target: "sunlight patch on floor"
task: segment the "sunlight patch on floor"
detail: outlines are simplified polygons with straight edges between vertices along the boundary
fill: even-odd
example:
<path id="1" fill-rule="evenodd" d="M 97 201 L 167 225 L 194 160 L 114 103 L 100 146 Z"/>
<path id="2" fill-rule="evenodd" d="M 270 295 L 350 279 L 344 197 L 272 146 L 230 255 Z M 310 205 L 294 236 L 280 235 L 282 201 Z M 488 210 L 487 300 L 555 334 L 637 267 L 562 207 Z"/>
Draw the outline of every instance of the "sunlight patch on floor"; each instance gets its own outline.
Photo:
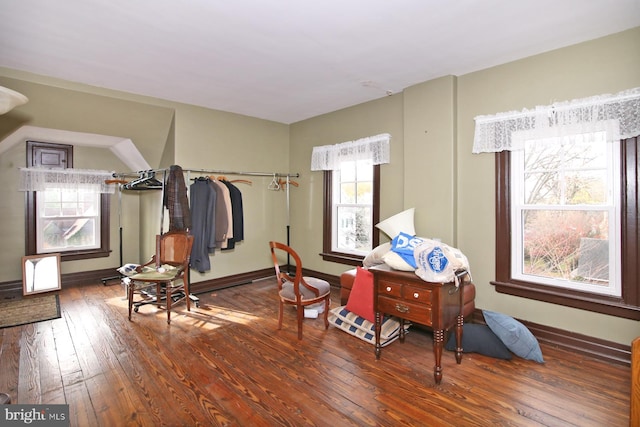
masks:
<path id="1" fill-rule="evenodd" d="M 191 307 L 191 311 L 187 311 L 185 305 L 181 304 L 172 310 L 171 321 L 208 330 L 213 330 L 224 326 L 231 323 L 247 325 L 261 318 L 246 311 L 237 310 L 226 307 L 200 303 L 199 308 L 192 302 Z M 126 316 L 127 300 L 122 298 L 112 298 L 105 301 L 107 304 L 123 308 Z M 139 313 L 133 313 L 133 316 L 146 315 L 154 315 L 158 313 L 167 313 L 162 309 L 158 309 L 151 304 L 144 314 L 142 306 Z"/>
<path id="2" fill-rule="evenodd" d="M 187 316 L 196 313 L 214 319 L 221 320 L 226 322 L 237 323 L 246 325 L 261 318 L 248 312 L 236 310 L 224 307 L 200 303 L 200 307 L 195 309 L 192 307 L 191 313 L 187 312 L 183 313 Z"/>

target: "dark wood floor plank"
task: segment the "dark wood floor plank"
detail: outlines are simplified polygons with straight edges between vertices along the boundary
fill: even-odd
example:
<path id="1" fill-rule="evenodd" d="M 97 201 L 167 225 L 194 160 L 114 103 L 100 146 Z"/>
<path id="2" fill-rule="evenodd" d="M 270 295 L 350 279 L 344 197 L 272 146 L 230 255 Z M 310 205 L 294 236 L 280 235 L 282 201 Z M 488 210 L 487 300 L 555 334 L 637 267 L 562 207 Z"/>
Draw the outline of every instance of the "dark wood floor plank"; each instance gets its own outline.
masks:
<path id="1" fill-rule="evenodd" d="M 153 306 L 142 306 L 129 322 L 122 287 L 93 284 L 61 291 L 62 319 L 0 330 L 0 386 L 5 388 L 16 403 L 69 403 L 72 426 L 152 425 L 263 426 L 281 425 L 390 426 L 400 425 L 469 426 L 628 426 L 630 369 L 543 345 L 545 365 L 514 357 L 510 362 L 475 354 L 465 354 L 461 365 L 456 364 L 453 352 L 444 352 L 442 362 L 444 376 L 441 385 L 433 382 L 433 337 L 428 331 L 411 328 L 404 343 L 396 342 L 383 350 L 381 359 L 376 361 L 373 346 L 331 327 L 326 331 L 321 318 L 304 320 L 303 340 L 298 342 L 294 311 L 288 306 L 282 330 L 277 330 L 278 307 L 274 278 L 200 295 L 200 306 L 187 313 L 182 304 L 172 315 L 172 325 L 166 324 L 166 313 Z M 333 289 L 333 308 L 339 300 L 337 289 Z"/>
<path id="2" fill-rule="evenodd" d="M 48 322 L 40 322 L 36 324 L 37 328 L 37 338 L 35 342 L 37 349 L 40 377 L 41 401 L 53 404 L 64 404 L 65 400 L 57 348 L 54 335 L 53 325 L 58 322 L 64 322 L 60 318 L 54 321 Z"/>
<path id="3" fill-rule="evenodd" d="M 38 359 L 38 349 L 36 345 L 36 336 L 37 324 L 24 325 L 20 346 L 20 377 L 25 379 L 25 381 L 21 381 L 18 386 L 18 399 L 33 402 L 38 404 L 42 403 L 41 401 L 42 391 L 40 387 L 40 373 Z"/>
<path id="4" fill-rule="evenodd" d="M 97 426 L 99 425 L 92 399 L 88 387 L 87 382 L 83 381 L 79 381 L 65 386 L 65 393 L 66 403 L 69 404 L 70 425 L 75 426 Z M 32 403 L 24 401 L 23 403 Z"/>
<path id="5" fill-rule="evenodd" d="M 142 308 L 146 311 L 136 314 L 133 322 L 129 322 L 123 314 L 114 312 L 110 318 L 112 330 L 129 330 L 138 332 L 121 340 L 129 350 L 133 349 L 138 354 L 143 356 L 137 359 L 144 362 L 136 366 L 133 359 L 125 363 L 130 366 L 123 369 L 133 375 L 147 391 L 148 396 L 158 395 L 151 389 L 160 382 L 164 390 L 172 390 L 171 399 L 165 406 L 174 408 L 173 413 L 180 417 L 180 411 L 174 411 L 179 406 L 183 412 L 192 416 L 194 412 L 200 412 L 205 416 L 210 417 L 210 425 L 226 425 L 232 420 L 226 414 L 219 410 L 215 402 L 207 396 L 201 383 L 193 379 L 193 373 L 200 366 L 211 366 L 206 364 L 184 364 L 180 362 L 193 358 L 197 349 L 191 349 L 177 342 L 184 333 L 179 328 L 170 327 L 166 324 L 164 311 L 160 313 L 162 318 L 160 323 L 154 306 Z M 171 339 L 172 348 L 165 348 L 165 343 L 157 338 L 165 336 Z M 150 404 L 150 410 L 160 416 L 156 405 Z M 186 396 L 175 396 L 181 390 L 187 391 Z M 128 352 L 124 352 L 120 357 L 124 364 Z M 170 383 L 169 379 L 173 377 L 180 380 Z M 174 375 L 166 377 L 167 372 Z M 147 378 L 148 372 L 152 375 Z"/>
<path id="6" fill-rule="evenodd" d="M 133 368 L 128 364 L 123 365 L 119 355 L 126 354 L 126 347 L 122 340 L 114 339 L 117 335 L 112 328 L 108 326 L 112 318 L 107 311 L 97 309 L 95 300 L 85 295 L 85 300 L 90 310 L 99 314 L 82 323 L 91 344 L 93 351 L 103 368 L 100 376 L 95 377 L 95 381 L 108 381 L 118 392 L 108 397 L 108 409 L 108 410 L 98 411 L 98 417 L 106 426 L 113 421 L 103 415 L 118 413 L 120 417 L 117 421 L 119 425 L 137 420 L 144 414 L 153 414 L 153 412 L 141 410 L 143 406 L 138 394 L 140 390 L 144 390 L 135 374 L 142 372 L 144 368 Z M 157 376 L 154 376 L 148 383 L 157 383 Z M 130 376 L 133 370 L 134 375 Z"/>
<path id="7" fill-rule="evenodd" d="M 2 336 L 2 343 L 0 347 L 0 391 L 9 395 L 14 403 L 17 398 L 19 378 L 20 354 L 20 337 L 23 330 L 19 327 L 12 327 L 0 329 L 0 333 Z"/>

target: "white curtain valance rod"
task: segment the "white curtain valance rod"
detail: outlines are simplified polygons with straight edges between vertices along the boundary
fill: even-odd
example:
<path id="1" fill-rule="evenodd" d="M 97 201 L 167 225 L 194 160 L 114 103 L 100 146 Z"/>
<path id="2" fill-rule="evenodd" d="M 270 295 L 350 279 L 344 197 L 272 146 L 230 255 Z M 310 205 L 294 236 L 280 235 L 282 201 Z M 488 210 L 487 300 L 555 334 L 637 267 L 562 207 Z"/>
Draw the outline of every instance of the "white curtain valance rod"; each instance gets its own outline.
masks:
<path id="1" fill-rule="evenodd" d="M 495 115 L 482 115 L 475 117 L 476 123 L 488 123 L 531 116 L 539 114 L 540 110 L 545 110 L 550 112 L 557 111 L 565 111 L 577 108 L 621 102 L 627 101 L 640 98 L 640 93 L 632 93 L 618 96 L 598 97 L 587 98 L 571 101 L 554 103 L 547 106 L 538 106 L 533 109 L 524 109 L 521 111 L 515 111 L 493 114 Z"/>
<path id="2" fill-rule="evenodd" d="M 113 171 L 67 168 L 53 168 L 32 167 L 28 168 L 19 168 L 20 172 L 20 178 L 19 191 L 44 191 L 50 188 L 59 188 L 67 190 L 81 190 L 96 191 L 102 193 L 115 193 L 115 188 L 112 184 L 107 182 L 114 172 Z"/>
<path id="3" fill-rule="evenodd" d="M 546 106 L 538 106 L 534 109 L 499 113 L 489 116 L 475 116 L 475 130 L 472 153 L 496 152 L 519 149 L 523 138 L 533 139 L 552 136 L 559 139 L 579 134 L 590 135 L 605 131 L 607 142 L 612 142 L 636 136 L 640 133 L 640 87 L 627 90 L 614 95 L 608 94 L 556 103 Z"/>
<path id="4" fill-rule="evenodd" d="M 371 160 L 373 165 L 390 163 L 390 144 L 391 134 L 385 133 L 332 145 L 317 146 L 313 147 L 311 159 L 311 171 L 334 170 L 339 168 L 341 163 L 345 161 Z"/>

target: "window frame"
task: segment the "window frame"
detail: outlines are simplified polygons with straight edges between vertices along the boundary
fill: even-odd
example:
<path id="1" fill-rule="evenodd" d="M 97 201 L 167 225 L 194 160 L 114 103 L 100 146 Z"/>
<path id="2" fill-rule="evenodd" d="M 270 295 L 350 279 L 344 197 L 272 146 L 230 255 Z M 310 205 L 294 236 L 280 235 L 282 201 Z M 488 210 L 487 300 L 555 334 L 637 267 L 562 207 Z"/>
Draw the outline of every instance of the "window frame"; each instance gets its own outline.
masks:
<path id="1" fill-rule="evenodd" d="M 38 210 L 38 215 L 36 215 L 36 224 L 37 236 L 43 236 L 46 224 L 50 218 L 45 215 L 42 210 L 44 206 L 54 204 L 59 211 L 54 220 L 69 220 L 88 219 L 93 221 L 93 231 L 94 245 L 78 246 L 73 250 L 70 246 L 66 248 L 54 247 L 50 249 L 44 249 L 44 240 L 36 241 L 36 246 L 39 254 L 54 253 L 63 251 L 82 250 L 90 250 L 100 248 L 101 244 L 100 216 L 100 194 L 96 192 L 90 192 L 91 203 L 94 207 L 94 213 L 89 215 L 77 213 L 77 205 L 86 202 L 85 196 L 81 196 L 78 192 L 68 192 L 58 188 L 48 188 L 44 192 L 40 191 L 36 192 L 36 207 Z M 75 207 L 76 215 L 63 215 L 64 206 L 72 203 Z M 54 194 L 57 200 L 54 202 L 45 200 L 48 196 L 53 198 Z M 74 200 L 68 200 L 71 195 Z"/>
<path id="2" fill-rule="evenodd" d="M 639 189 L 639 143 L 637 137 L 621 141 L 620 152 L 620 166 L 621 176 L 620 189 L 621 275 L 622 297 L 615 297 L 559 288 L 526 281 L 513 278 L 511 264 L 511 152 L 503 151 L 495 154 L 496 214 L 496 280 L 491 282 L 497 292 L 623 318 L 640 320 L 640 275 L 638 243 L 640 232 L 639 227 L 637 202 Z"/>
<path id="3" fill-rule="evenodd" d="M 606 151 L 605 165 L 606 169 L 607 189 L 606 200 L 599 203 L 589 204 L 566 204 L 561 202 L 556 204 L 548 204 L 542 203 L 530 204 L 525 201 L 525 174 L 532 171 L 525 171 L 525 159 L 526 143 L 522 149 L 512 151 L 510 155 L 510 162 L 512 177 L 511 194 L 512 219 L 515 218 L 515 223 L 522 223 L 524 216 L 524 212 L 543 211 L 559 211 L 564 212 L 581 211 L 606 212 L 608 219 L 607 235 L 616 237 L 608 252 L 609 274 L 609 280 L 606 286 L 599 287 L 591 283 L 585 283 L 564 279 L 555 279 L 545 275 L 538 276 L 538 280 L 532 280 L 538 283 L 560 288 L 578 290 L 604 295 L 617 296 L 621 295 L 619 258 L 620 260 L 620 203 L 619 174 L 620 144 L 611 143 L 606 140 L 607 135 L 603 134 L 599 143 L 604 144 Z M 511 234 L 512 239 L 511 260 L 513 278 L 520 280 L 527 281 L 535 275 L 524 271 L 523 255 L 524 249 L 523 245 L 525 240 L 523 227 L 514 227 Z M 554 147 L 561 146 L 561 138 L 552 138 Z M 560 164 L 558 172 L 562 175 L 568 171 Z M 531 138 L 534 142 L 548 138 Z"/>
<path id="4" fill-rule="evenodd" d="M 100 205 L 100 247 L 98 248 L 79 250 L 57 251 L 61 256 L 61 261 L 66 261 L 97 258 L 106 257 L 110 256 L 110 194 L 101 194 L 99 199 Z M 25 255 L 39 255 L 37 248 L 37 229 L 36 225 L 38 213 L 37 208 L 37 196 L 35 191 L 29 191 L 25 193 L 25 210 L 26 214 L 25 223 Z M 41 148 L 53 150 L 60 150 L 66 152 L 66 168 L 73 168 L 73 145 L 68 145 L 34 141 L 26 141 L 27 163 L 28 167 L 36 166 L 36 156 L 34 156 L 34 149 Z"/>
<path id="5" fill-rule="evenodd" d="M 349 265 L 357 266 L 362 264 L 364 256 L 355 254 L 336 251 L 332 250 L 333 222 L 333 170 L 325 170 L 323 180 L 323 251 L 321 254 L 323 260 Z M 379 223 L 380 193 L 380 165 L 373 165 L 373 189 L 372 212 L 372 248 L 379 246 L 379 234 L 376 229 L 375 224 Z"/>

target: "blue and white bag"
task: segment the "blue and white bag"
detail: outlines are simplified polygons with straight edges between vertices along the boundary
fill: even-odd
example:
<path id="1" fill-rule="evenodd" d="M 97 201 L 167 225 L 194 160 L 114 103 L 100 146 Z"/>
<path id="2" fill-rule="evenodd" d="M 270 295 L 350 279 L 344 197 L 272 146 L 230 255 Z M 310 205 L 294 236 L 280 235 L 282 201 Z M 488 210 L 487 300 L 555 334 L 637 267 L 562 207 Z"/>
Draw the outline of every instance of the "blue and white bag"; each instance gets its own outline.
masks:
<path id="1" fill-rule="evenodd" d="M 415 272 L 420 278 L 428 282 L 441 283 L 457 282 L 456 273 L 462 270 L 469 272 L 469 263 L 465 255 L 459 249 L 453 248 L 436 240 L 425 239 L 422 243 L 415 247 L 414 252 L 415 263 L 417 268 Z"/>

